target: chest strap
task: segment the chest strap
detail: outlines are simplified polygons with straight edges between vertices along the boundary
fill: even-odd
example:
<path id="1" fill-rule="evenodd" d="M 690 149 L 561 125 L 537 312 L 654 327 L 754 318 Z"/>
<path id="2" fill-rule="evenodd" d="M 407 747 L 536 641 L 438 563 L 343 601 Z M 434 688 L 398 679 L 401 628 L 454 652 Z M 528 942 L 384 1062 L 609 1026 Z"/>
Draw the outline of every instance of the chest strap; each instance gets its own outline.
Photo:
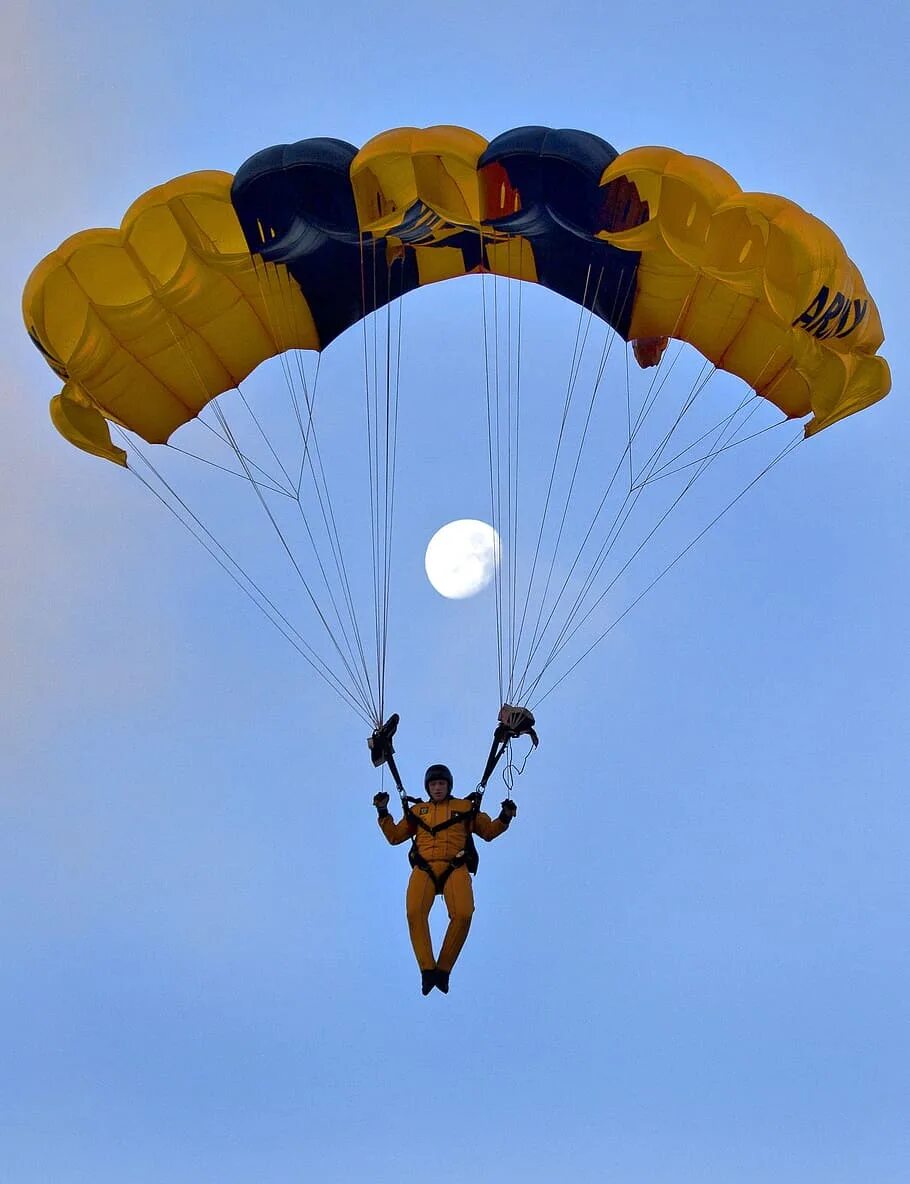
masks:
<path id="1" fill-rule="evenodd" d="M 405 812 L 407 818 L 416 826 L 434 836 L 454 825 L 472 820 L 478 814 L 480 804 L 479 795 L 471 794 L 467 800 L 472 802 L 471 808 L 466 811 L 453 812 L 448 819 L 434 826 L 427 824 L 413 809 L 411 803 L 417 804 L 420 799 L 407 798 Z"/>

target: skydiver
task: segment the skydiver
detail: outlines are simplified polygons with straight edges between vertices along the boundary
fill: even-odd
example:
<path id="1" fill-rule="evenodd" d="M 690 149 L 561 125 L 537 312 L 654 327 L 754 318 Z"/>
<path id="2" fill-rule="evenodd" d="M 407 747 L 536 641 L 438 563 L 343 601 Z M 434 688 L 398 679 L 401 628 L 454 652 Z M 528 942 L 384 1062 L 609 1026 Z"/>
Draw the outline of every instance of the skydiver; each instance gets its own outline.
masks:
<path id="1" fill-rule="evenodd" d="M 393 845 L 413 840 L 409 857 L 412 868 L 406 895 L 406 911 L 410 940 L 421 972 L 423 996 L 435 987 L 445 994 L 449 989 L 449 976 L 468 934 L 474 909 L 471 875 L 477 869 L 477 855 L 473 840 L 475 834 L 488 842 L 504 833 L 517 813 L 517 807 L 509 797 L 505 799 L 495 820 L 479 809 L 479 797 L 472 795 L 467 799 L 453 798 L 453 775 L 446 765 L 434 764 L 427 769 L 423 782 L 430 801 L 408 799 L 403 817 L 396 823 L 388 810 L 389 794 L 381 791 L 373 797 L 379 825 L 388 842 Z M 437 895 L 443 895 L 448 911 L 449 923 L 438 958 L 434 957 L 429 925 L 429 913 Z"/>

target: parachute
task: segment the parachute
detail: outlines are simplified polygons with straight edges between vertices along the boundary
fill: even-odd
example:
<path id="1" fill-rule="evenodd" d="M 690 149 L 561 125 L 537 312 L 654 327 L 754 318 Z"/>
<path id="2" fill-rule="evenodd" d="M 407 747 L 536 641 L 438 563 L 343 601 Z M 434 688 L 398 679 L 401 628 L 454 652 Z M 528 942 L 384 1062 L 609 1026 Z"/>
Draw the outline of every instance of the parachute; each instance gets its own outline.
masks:
<path id="1" fill-rule="evenodd" d="M 715 369 L 736 376 L 783 421 L 802 420 L 808 437 L 881 399 L 891 387 L 879 314 L 858 270 L 833 232 L 790 200 L 746 192 L 717 164 L 667 148 L 643 147 L 620 153 L 596 134 L 539 127 L 514 128 L 490 141 L 464 128 L 390 129 L 359 149 L 339 139 L 317 138 L 269 148 L 249 158 L 234 175 L 213 171 L 190 173 L 147 191 L 129 208 L 119 229 L 89 229 L 66 240 L 35 268 L 23 293 L 27 332 L 64 385 L 51 402 L 51 421 L 74 446 L 135 471 L 132 444 L 164 445 L 212 405 L 220 438 L 230 444 L 246 479 L 288 547 L 268 501 L 278 482 L 238 444 L 217 397 L 236 390 L 266 360 L 279 355 L 292 382 L 291 357 L 323 350 L 358 322 L 371 321 L 415 289 L 465 275 L 535 283 L 573 302 L 583 315 L 630 345 L 640 366 L 664 370 L 668 341 L 688 343 Z M 393 434 L 397 407 L 377 396 L 392 387 L 393 328 L 384 329 L 385 369 L 374 339 L 371 469 L 377 503 L 372 509 L 379 685 L 383 680 L 387 624 L 390 533 L 389 493 L 395 466 L 377 433 Z M 496 605 L 513 652 L 500 660 L 500 702 L 524 701 L 541 676 L 515 677 L 520 631 L 515 566 L 501 575 Z M 357 639 L 336 647 L 345 670 L 339 675 L 306 646 L 306 656 L 349 702 L 381 725 L 382 694 L 362 685 L 363 649 Z M 560 654 L 581 614 L 599 602 L 597 588 L 586 580 L 566 593 L 571 607 L 548 650 L 535 629 L 528 653 Z M 490 509 L 515 545 L 512 505 L 519 495 L 516 477 L 502 477 L 498 463 Z M 312 397 L 300 369 L 303 398 L 296 407 L 305 463 L 318 469 Z M 303 642 L 284 614 L 221 550 L 218 555 L 276 624 Z M 724 420 L 707 453 L 681 465 L 711 465 L 716 455 L 742 440 Z M 498 408 L 491 417 L 490 456 L 517 441 L 517 422 L 500 423 Z M 634 417 L 629 407 L 629 439 L 619 456 L 631 464 L 633 438 L 653 404 L 650 389 Z M 487 395 L 499 383 L 500 342 L 486 341 Z M 669 472 L 662 435 L 645 475 L 649 484 Z M 200 524 L 178 496 L 175 507 L 195 534 Z M 512 339 L 504 346 L 510 371 L 521 347 Z M 540 605 L 537 626 L 551 623 L 553 607 Z M 701 386 L 698 379 L 684 401 L 683 419 Z M 593 550 L 592 570 L 602 571 L 601 550 Z M 631 473 L 627 497 L 644 486 Z M 327 527 L 332 554 L 342 543 Z M 576 487 L 571 476 L 563 522 Z M 343 613 L 354 609 L 342 585 Z M 605 532 L 611 548 L 619 529 Z"/>

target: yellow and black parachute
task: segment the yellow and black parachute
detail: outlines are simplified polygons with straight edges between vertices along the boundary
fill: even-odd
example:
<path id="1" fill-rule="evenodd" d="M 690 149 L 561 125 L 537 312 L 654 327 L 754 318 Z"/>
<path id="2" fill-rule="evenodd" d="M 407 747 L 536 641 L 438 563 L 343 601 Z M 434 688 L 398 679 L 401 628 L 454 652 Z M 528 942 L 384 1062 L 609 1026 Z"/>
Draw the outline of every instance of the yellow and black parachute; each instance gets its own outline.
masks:
<path id="1" fill-rule="evenodd" d="M 388 130 L 359 149 L 339 139 L 315 138 L 261 150 L 234 174 L 205 170 L 176 178 L 141 195 L 128 210 L 119 229 L 89 229 L 66 240 L 36 267 L 24 288 L 24 318 L 31 338 L 64 385 L 51 402 L 52 422 L 73 445 L 137 471 L 124 445 L 163 444 L 209 406 L 221 418 L 222 394 L 234 390 L 267 358 L 323 349 L 340 335 L 418 287 L 465 275 L 530 281 L 563 296 L 631 345 L 641 367 L 660 366 L 669 339 L 690 344 L 715 368 L 744 380 L 749 400 L 814 433 L 880 400 L 891 387 L 879 314 L 858 270 L 831 229 L 784 197 L 744 192 L 719 165 L 664 147 L 643 147 L 620 153 L 593 133 L 537 127 L 514 128 L 490 141 L 456 126 Z M 518 603 L 518 468 L 492 459 L 519 437 L 510 424 L 490 443 L 493 526 L 507 529 L 503 562 L 513 564 L 497 591 L 501 702 L 528 703 L 543 670 L 575 636 L 585 654 L 596 644 L 585 624 L 692 484 L 719 456 L 752 439 L 748 406 L 725 415 L 717 429 L 698 427 L 691 442 L 673 455 L 666 444 L 702 388 L 700 379 L 646 455 L 638 431 L 654 405 L 650 392 L 635 415 L 626 394 L 628 435 L 615 468 L 597 456 L 607 489 L 577 533 L 578 554 L 572 563 L 537 563 L 545 528 L 541 520 L 523 609 Z M 324 486 L 317 507 L 327 525 L 331 562 L 318 564 L 317 584 L 335 564 L 342 586 L 324 611 L 289 542 L 302 518 L 310 546 L 314 535 L 301 499 L 303 471 L 312 458 L 313 405 L 303 412 L 294 395 L 303 453 L 295 478 L 254 461 L 225 419 L 214 425 L 280 538 L 339 659 L 334 669 L 303 642 L 287 611 L 268 598 L 224 549 L 215 555 L 330 684 L 375 725 L 382 723 L 390 554 L 389 496 L 374 490 L 372 516 L 377 664 L 370 674 Z M 605 563 L 651 493 L 676 473 L 681 484 L 654 513 L 612 575 Z M 397 417 L 385 400 L 385 448 L 376 441 L 368 463 L 373 484 L 395 480 L 388 439 Z M 557 549 L 568 534 L 567 511 L 580 500 L 577 462 L 564 486 L 566 507 L 554 533 Z M 171 507 L 208 547 L 213 537 L 181 499 Z M 548 484 L 537 467 L 535 484 L 546 489 L 545 520 L 556 481 L 555 462 Z M 528 608 L 539 572 L 547 572 L 535 620 Z M 295 525 L 281 519 L 281 497 L 301 511 Z M 166 481 L 156 488 L 163 501 L 173 492 Z M 381 413 L 378 402 L 369 427 L 375 434 Z M 499 433 L 498 409 L 487 418 Z"/>
<path id="2" fill-rule="evenodd" d="M 76 445 L 123 462 L 123 452 L 111 444 L 104 419 L 126 426 L 149 442 L 161 443 L 218 394 L 235 386 L 265 359 L 290 348 L 321 350 L 360 318 L 418 286 L 479 271 L 533 281 L 590 308 L 626 339 L 675 338 L 689 342 L 716 365 L 737 375 L 791 417 L 811 417 L 806 430 L 813 433 L 885 396 L 891 384 L 887 363 L 876 353 L 884 339 L 878 312 L 858 270 L 831 229 L 783 197 L 744 193 L 719 165 L 666 148 L 646 147 L 620 153 L 592 133 L 532 127 L 513 129 L 488 142 L 466 129 L 444 126 L 384 132 L 360 148 L 324 137 L 266 149 L 245 162 L 234 176 L 209 170 L 182 176 L 144 193 L 129 209 L 119 229 L 88 230 L 71 237 L 37 266 L 24 290 L 24 317 L 31 337 L 65 385 L 52 404 L 53 423 Z"/>

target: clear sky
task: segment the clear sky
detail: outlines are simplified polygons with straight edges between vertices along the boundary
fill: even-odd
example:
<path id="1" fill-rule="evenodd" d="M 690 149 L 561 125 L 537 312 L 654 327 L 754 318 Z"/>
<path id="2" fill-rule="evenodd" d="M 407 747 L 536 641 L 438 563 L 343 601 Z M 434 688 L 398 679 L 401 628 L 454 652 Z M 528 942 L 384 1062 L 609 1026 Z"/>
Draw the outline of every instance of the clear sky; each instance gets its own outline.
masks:
<path id="1" fill-rule="evenodd" d="M 597 4 L 328 4 L 13 0 L 0 17 L 5 226 L 0 309 L 0 621 L 0 1178 L 18 1184 L 364 1181 L 615 1181 L 619 1184 L 895 1184 L 908 1178 L 908 625 L 907 198 L 907 8 L 896 0 L 869 5 Z M 421 997 L 403 916 L 406 858 L 380 840 L 369 801 L 380 781 L 367 760 L 364 725 L 315 684 L 301 660 L 127 474 L 66 446 L 47 421 L 55 380 L 22 331 L 19 294 L 33 264 L 73 231 L 113 224 L 145 188 L 191 169 L 235 169 L 259 147 L 321 134 L 361 143 L 386 127 L 459 123 L 488 137 L 528 122 L 596 131 L 619 149 L 663 143 L 718 161 L 746 188 L 786 194 L 832 225 L 863 272 L 881 311 L 895 390 L 882 404 L 823 433 L 778 467 L 647 597 L 540 713 L 541 746 L 515 788 L 520 814 L 508 836 L 482 852 L 474 926 L 448 996 Z M 411 785 L 431 760 L 447 760 L 464 790 L 478 777 L 498 705 L 485 599 L 444 602 L 420 579 L 402 575 L 389 703 L 403 718 L 399 758 Z M 417 571 L 429 535 L 450 517 L 484 517 L 476 472 L 421 415 L 423 393 L 465 399 L 441 300 L 410 311 L 402 396 L 417 408 L 401 465 L 426 521 L 397 540 L 402 571 Z"/>

